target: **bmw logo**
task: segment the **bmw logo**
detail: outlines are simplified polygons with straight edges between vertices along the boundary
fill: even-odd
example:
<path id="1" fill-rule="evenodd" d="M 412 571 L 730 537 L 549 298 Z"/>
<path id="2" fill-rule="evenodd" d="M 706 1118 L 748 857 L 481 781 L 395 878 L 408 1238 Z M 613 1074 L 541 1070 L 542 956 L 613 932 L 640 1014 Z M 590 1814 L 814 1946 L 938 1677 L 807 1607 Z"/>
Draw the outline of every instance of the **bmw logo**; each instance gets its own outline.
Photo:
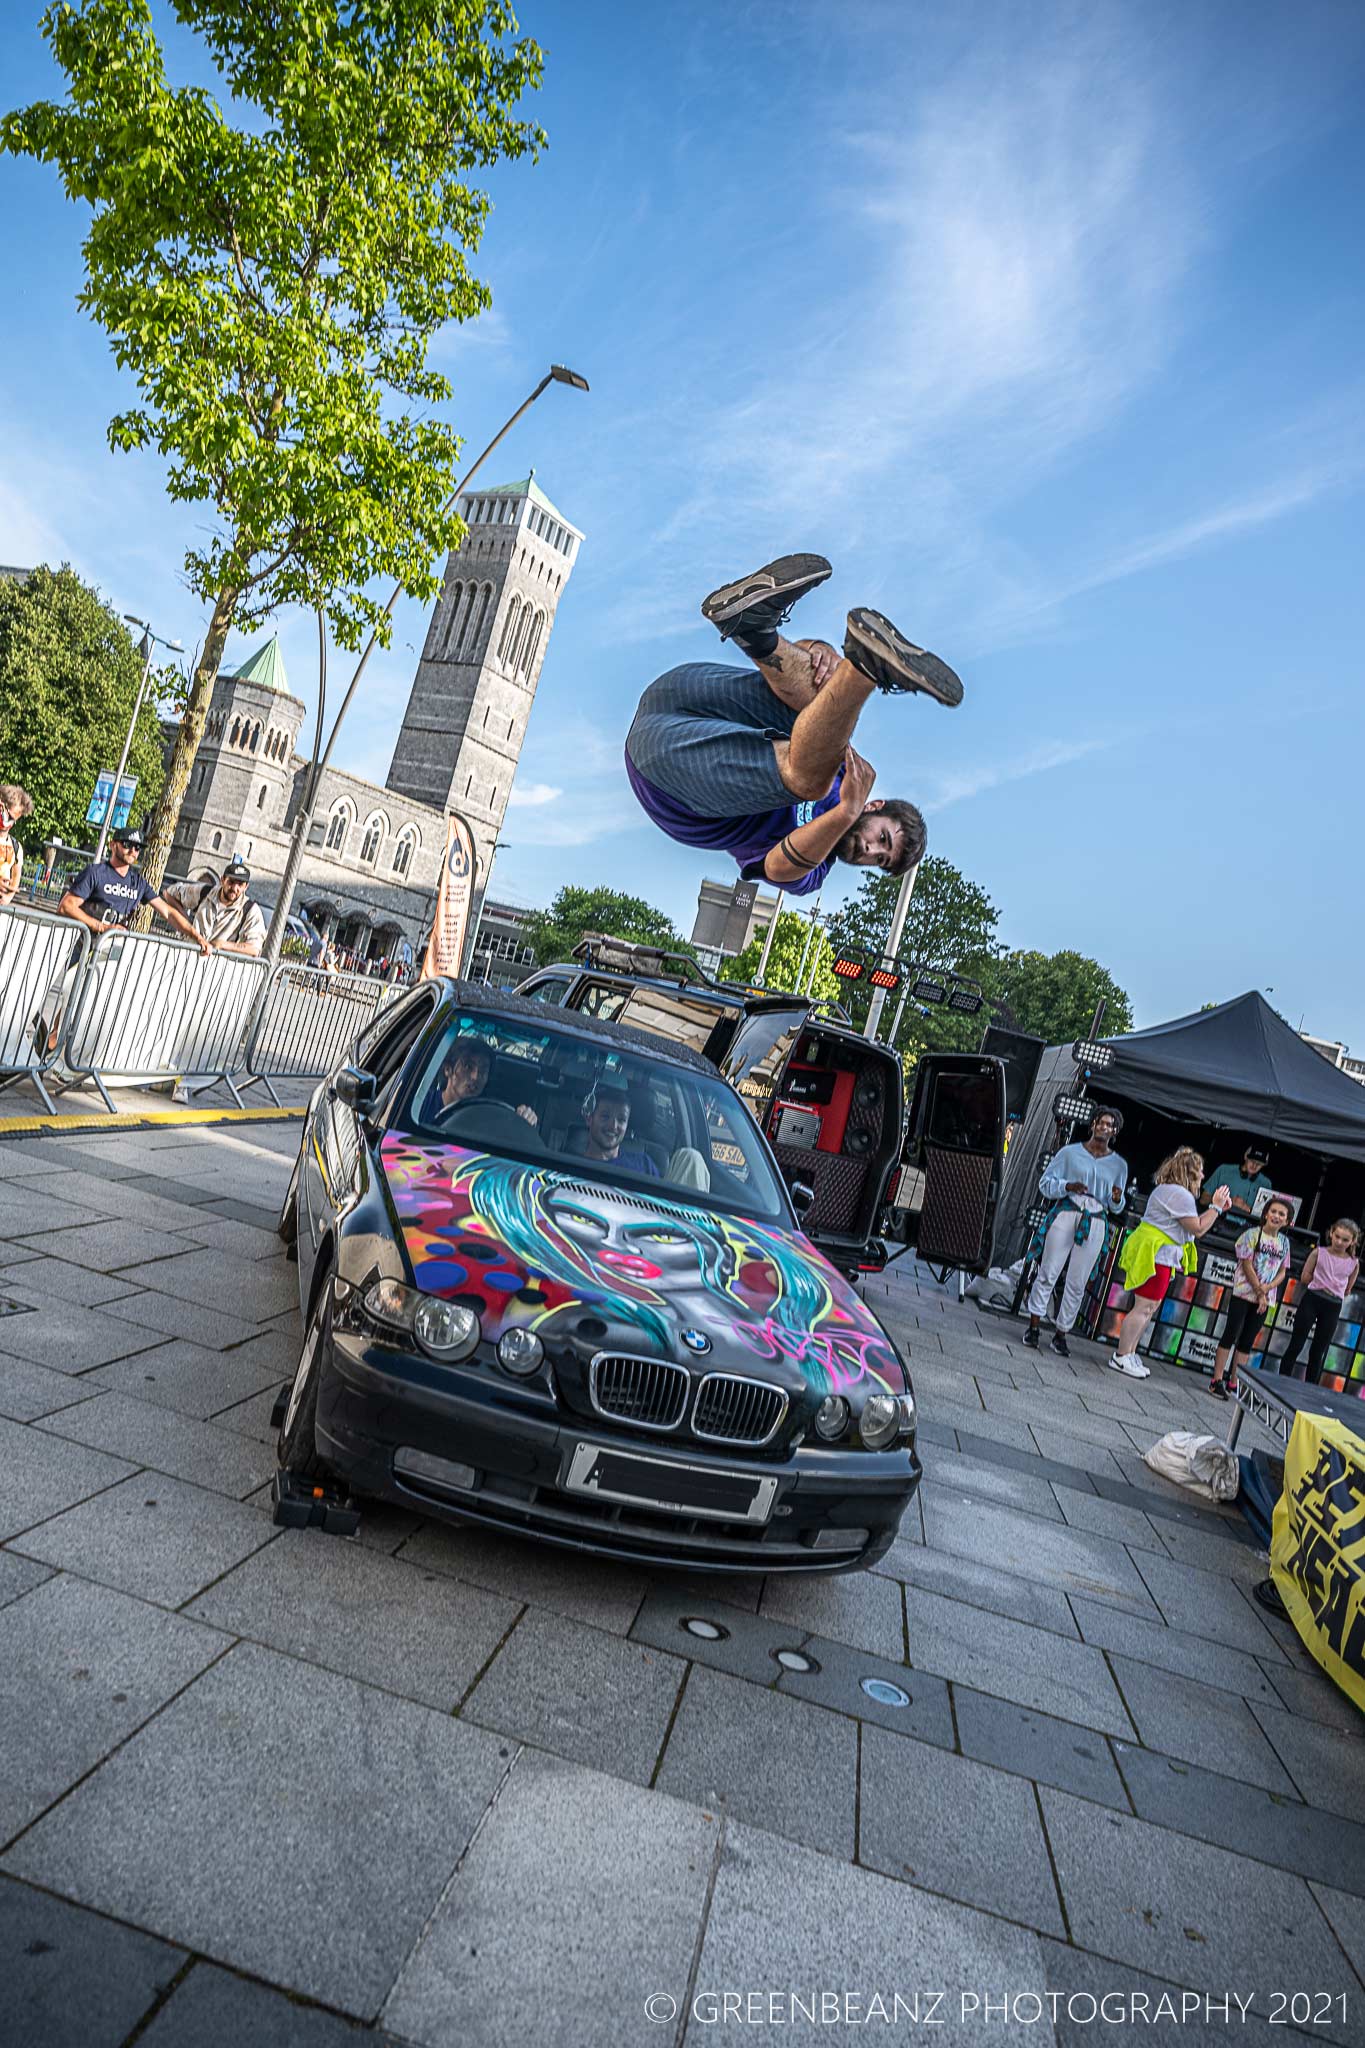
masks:
<path id="1" fill-rule="evenodd" d="M 689 1350 L 698 1354 L 708 1352 L 711 1348 L 711 1340 L 703 1333 L 694 1329 L 684 1329 L 681 1333 L 682 1340 Z"/>

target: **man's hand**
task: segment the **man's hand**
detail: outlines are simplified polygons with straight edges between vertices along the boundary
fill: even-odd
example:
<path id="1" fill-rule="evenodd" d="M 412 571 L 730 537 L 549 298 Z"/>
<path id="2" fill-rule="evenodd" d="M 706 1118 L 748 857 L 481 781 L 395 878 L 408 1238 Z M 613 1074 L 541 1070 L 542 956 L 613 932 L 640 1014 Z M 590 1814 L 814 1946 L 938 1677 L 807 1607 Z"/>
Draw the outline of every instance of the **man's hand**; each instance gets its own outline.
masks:
<path id="1" fill-rule="evenodd" d="M 841 657 L 836 649 L 824 640 L 813 639 L 801 642 L 809 654 L 811 666 L 811 684 L 813 691 L 818 692 L 830 678 L 839 664 Z"/>
<path id="2" fill-rule="evenodd" d="M 1066 1184 L 1066 1191 L 1070 1194 L 1083 1194 L 1087 1192 L 1086 1183 L 1077 1180 L 1070 1183 Z"/>
<path id="3" fill-rule="evenodd" d="M 538 1128 L 538 1116 L 536 1111 L 528 1104 L 517 1105 L 516 1114 L 534 1128 Z"/>
<path id="4" fill-rule="evenodd" d="M 196 932 L 193 935 L 201 953 L 205 957 L 210 957 L 215 949 L 213 943 L 203 934 Z"/>
<path id="5" fill-rule="evenodd" d="M 875 782 L 876 770 L 849 744 L 845 755 L 839 807 L 854 821 L 863 816 Z"/>

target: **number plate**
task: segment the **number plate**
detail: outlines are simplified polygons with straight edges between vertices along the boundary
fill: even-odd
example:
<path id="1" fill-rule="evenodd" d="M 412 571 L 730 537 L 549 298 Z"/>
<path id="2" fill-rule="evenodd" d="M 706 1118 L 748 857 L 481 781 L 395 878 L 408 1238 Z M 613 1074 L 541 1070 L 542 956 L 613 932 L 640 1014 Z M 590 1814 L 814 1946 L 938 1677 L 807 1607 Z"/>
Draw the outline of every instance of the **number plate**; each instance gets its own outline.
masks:
<path id="1" fill-rule="evenodd" d="M 599 1444 L 579 1442 L 575 1447 L 562 1483 L 568 1492 L 685 1516 L 763 1523 L 768 1519 L 779 1481 L 772 1477 L 757 1477 L 645 1454 L 629 1453 Z"/>

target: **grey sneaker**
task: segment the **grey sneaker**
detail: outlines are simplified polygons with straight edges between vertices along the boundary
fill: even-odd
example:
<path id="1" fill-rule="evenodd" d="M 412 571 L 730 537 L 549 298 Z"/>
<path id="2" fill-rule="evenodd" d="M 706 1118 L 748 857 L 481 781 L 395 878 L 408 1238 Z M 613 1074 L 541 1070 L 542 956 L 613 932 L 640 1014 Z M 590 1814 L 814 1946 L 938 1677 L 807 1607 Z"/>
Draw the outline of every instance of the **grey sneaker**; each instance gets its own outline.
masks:
<path id="1" fill-rule="evenodd" d="M 962 702 L 963 686 L 955 672 L 938 657 L 908 641 L 888 619 L 867 607 L 860 607 L 848 613 L 844 652 L 851 665 L 877 684 L 877 688 L 887 694 L 926 693 L 950 708 Z"/>
<path id="2" fill-rule="evenodd" d="M 798 600 L 831 576 L 831 565 L 825 558 L 809 553 L 779 558 L 750 574 L 711 592 L 700 606 L 704 617 L 718 628 L 723 639 L 732 639 L 752 659 L 761 661 L 774 651 L 781 626 Z"/>

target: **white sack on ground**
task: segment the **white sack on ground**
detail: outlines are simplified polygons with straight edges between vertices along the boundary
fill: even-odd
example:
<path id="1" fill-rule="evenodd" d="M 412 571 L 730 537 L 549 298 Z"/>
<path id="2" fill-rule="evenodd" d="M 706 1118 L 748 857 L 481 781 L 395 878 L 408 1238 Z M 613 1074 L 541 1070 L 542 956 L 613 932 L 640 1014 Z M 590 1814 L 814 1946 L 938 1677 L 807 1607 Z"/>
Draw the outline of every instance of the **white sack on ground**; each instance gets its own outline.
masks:
<path id="1" fill-rule="evenodd" d="M 1144 1454 L 1144 1462 L 1156 1473 L 1207 1499 L 1223 1502 L 1235 1499 L 1238 1493 L 1240 1473 L 1237 1455 L 1214 1436 L 1186 1431 L 1174 1431 L 1166 1434 Z"/>

